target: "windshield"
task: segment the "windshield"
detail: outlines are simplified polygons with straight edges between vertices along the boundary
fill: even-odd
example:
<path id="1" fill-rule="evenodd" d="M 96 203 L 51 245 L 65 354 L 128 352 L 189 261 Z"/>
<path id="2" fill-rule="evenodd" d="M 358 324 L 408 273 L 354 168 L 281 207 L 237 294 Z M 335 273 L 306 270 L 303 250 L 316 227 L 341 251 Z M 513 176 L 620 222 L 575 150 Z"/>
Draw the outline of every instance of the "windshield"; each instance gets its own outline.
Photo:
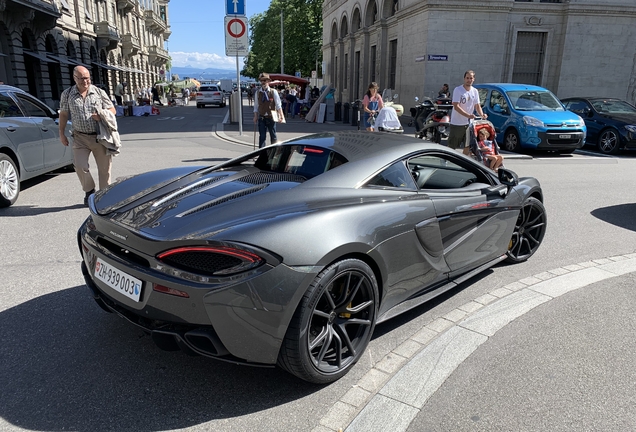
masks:
<path id="1" fill-rule="evenodd" d="M 597 112 L 605 114 L 636 114 L 636 108 L 629 104 L 623 101 L 619 100 L 595 100 L 591 101 L 594 108 Z"/>
<path id="2" fill-rule="evenodd" d="M 280 173 L 287 173 L 300 175 L 307 179 L 312 178 L 347 162 L 345 158 L 339 154 L 330 150 L 316 147 L 301 145 L 285 145 L 283 146 L 273 146 L 263 149 L 255 162 L 254 166 L 262 170 Z"/>
<path id="3" fill-rule="evenodd" d="M 514 109 L 521 111 L 566 111 L 556 97 L 550 92 L 545 90 L 543 91 L 508 91 L 506 93 Z"/>

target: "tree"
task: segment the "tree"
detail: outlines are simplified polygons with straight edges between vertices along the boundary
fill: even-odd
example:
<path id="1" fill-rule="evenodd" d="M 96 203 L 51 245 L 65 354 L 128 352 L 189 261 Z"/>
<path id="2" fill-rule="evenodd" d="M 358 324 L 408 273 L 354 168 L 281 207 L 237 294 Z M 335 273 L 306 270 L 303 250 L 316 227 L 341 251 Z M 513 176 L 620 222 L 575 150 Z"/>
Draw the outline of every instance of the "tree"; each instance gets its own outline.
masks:
<path id="1" fill-rule="evenodd" d="M 249 20 L 250 33 L 249 31 L 250 49 L 244 60 L 245 64 L 241 73 L 244 76 L 255 78 L 262 72 L 280 73 L 281 67 L 280 42 L 281 38 L 280 33 L 281 29 L 280 22 L 281 8 L 283 13 L 284 51 L 284 68 L 287 73 L 292 74 L 296 71 L 300 71 L 303 76 L 308 76 L 315 67 L 316 61 L 321 61 L 322 31 L 322 8 L 323 0 L 272 0 L 269 9 L 263 13 L 252 16 Z"/>

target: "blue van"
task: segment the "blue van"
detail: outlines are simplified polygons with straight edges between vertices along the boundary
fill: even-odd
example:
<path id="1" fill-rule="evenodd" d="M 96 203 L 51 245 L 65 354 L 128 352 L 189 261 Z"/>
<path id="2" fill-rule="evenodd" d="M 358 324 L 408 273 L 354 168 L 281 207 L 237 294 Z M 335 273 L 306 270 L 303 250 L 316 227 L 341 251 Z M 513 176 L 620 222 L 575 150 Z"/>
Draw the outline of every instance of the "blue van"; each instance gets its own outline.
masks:
<path id="1" fill-rule="evenodd" d="M 586 136 L 586 127 L 582 118 L 576 114 L 567 110 L 557 97 L 547 89 L 532 85 L 505 83 L 498 84 L 477 84 L 473 86 L 478 89 L 483 112 L 488 115 L 488 119 L 494 126 L 497 133 L 497 140 L 506 151 L 519 151 L 523 148 L 545 150 L 553 150 L 562 153 L 571 153 L 584 145 Z"/>

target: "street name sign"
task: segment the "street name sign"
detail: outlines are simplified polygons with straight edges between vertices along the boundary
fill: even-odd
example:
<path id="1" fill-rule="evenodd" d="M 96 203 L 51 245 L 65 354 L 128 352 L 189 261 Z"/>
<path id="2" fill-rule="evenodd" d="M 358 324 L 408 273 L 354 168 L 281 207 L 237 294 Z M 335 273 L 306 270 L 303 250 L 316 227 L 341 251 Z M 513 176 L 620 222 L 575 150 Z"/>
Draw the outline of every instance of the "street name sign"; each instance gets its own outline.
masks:
<path id="1" fill-rule="evenodd" d="M 226 0 L 226 15 L 245 15 L 245 0 Z"/>
<path id="2" fill-rule="evenodd" d="M 248 56 L 249 44 L 247 32 L 248 24 L 247 18 L 243 16 L 234 16 L 230 15 L 225 17 L 225 32 L 226 52 L 226 56 Z"/>

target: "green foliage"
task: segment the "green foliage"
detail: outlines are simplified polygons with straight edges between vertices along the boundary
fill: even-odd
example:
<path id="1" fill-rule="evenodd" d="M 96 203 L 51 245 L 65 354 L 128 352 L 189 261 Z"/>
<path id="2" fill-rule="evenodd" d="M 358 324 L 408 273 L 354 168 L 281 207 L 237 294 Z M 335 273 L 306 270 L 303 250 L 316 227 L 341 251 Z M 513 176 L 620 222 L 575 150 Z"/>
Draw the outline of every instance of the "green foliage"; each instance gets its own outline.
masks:
<path id="1" fill-rule="evenodd" d="M 307 77 L 316 67 L 316 59 L 320 65 L 322 61 L 322 8 L 323 0 L 272 0 L 269 9 L 263 13 L 254 15 L 249 20 L 249 28 L 250 50 L 245 59 L 245 64 L 241 74 L 248 77 L 257 78 L 261 72 L 280 73 L 281 69 L 281 8 L 283 13 L 284 55 L 284 69 L 285 73 L 292 75 L 297 71 L 301 72 L 302 76 Z"/>

